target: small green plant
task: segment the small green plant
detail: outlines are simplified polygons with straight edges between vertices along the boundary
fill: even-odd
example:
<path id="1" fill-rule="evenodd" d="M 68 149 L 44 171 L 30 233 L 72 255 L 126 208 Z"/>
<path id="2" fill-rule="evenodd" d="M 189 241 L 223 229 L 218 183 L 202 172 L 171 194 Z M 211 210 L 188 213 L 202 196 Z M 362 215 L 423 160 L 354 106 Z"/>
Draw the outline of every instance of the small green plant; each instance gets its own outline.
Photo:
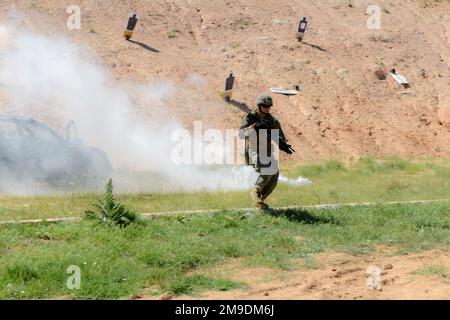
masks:
<path id="1" fill-rule="evenodd" d="M 241 284 L 236 282 L 224 279 L 212 279 L 203 275 L 195 275 L 191 276 L 182 276 L 174 280 L 166 289 L 176 295 L 187 294 L 192 294 L 195 290 L 195 288 L 202 288 L 211 290 L 214 289 L 218 289 L 222 291 L 226 291 L 238 288 L 242 286 Z"/>
<path id="2" fill-rule="evenodd" d="M 29 2 L 29 8 L 32 9 L 36 9 L 38 6 L 38 4 L 36 0 L 33 0 Z"/>
<path id="3" fill-rule="evenodd" d="M 240 43 L 238 42 L 233 42 L 230 44 L 230 48 L 235 49 L 237 49 L 240 45 Z"/>
<path id="4" fill-rule="evenodd" d="M 411 273 L 415 275 L 426 276 L 435 276 L 441 278 L 447 278 L 449 273 L 447 267 L 446 267 L 442 265 L 429 265 L 420 268 Z"/>
<path id="5" fill-rule="evenodd" d="M 255 23 L 248 17 L 241 17 L 237 19 L 232 23 L 232 29 L 235 31 L 239 29 L 243 30 L 253 25 Z"/>
<path id="6" fill-rule="evenodd" d="M 95 220 L 103 222 L 106 222 L 124 227 L 138 220 L 138 216 L 135 211 L 126 208 L 115 199 L 113 193 L 113 188 L 112 179 L 110 179 L 106 185 L 103 200 L 99 200 L 97 204 L 93 204 L 96 210 L 95 212 L 90 210 L 85 211 L 86 218 L 90 220 Z"/>
<path id="7" fill-rule="evenodd" d="M 179 33 L 179 30 L 175 29 L 173 29 L 165 34 L 168 36 L 166 37 L 171 38 L 175 38 L 177 33 Z"/>

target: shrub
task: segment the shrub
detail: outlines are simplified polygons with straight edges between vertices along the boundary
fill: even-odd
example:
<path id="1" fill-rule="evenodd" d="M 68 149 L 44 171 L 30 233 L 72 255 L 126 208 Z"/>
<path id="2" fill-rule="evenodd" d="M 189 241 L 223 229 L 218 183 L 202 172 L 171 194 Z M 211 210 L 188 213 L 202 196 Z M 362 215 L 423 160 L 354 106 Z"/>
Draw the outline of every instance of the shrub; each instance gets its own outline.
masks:
<path id="1" fill-rule="evenodd" d="M 110 179 L 106 185 L 103 200 L 99 200 L 97 204 L 94 204 L 95 212 L 90 210 L 85 211 L 86 219 L 99 221 L 117 225 L 121 227 L 125 227 L 134 222 L 137 222 L 138 216 L 136 212 L 132 210 L 128 209 L 123 205 L 118 202 L 114 197 L 113 192 L 113 188 L 112 179 Z"/>

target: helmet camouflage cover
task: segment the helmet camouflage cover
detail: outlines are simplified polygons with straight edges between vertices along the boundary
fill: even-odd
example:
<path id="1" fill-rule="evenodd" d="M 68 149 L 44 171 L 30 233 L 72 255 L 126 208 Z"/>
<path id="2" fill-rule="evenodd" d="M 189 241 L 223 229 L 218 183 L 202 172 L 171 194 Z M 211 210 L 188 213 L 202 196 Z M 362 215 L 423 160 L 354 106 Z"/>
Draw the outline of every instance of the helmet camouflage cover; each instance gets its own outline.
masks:
<path id="1" fill-rule="evenodd" d="M 260 94 L 256 99 L 256 106 L 262 105 L 273 106 L 272 96 L 265 94 Z"/>

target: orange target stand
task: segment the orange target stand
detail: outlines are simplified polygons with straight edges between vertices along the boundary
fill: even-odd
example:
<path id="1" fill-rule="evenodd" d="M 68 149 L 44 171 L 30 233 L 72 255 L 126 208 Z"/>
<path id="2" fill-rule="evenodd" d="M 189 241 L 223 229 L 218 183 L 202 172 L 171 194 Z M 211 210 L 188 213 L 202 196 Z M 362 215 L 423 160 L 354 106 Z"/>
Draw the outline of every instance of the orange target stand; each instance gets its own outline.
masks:
<path id="1" fill-rule="evenodd" d="M 132 38 L 134 29 L 137 23 L 138 19 L 136 14 L 135 13 L 131 15 L 130 15 L 128 19 L 127 25 L 123 35 L 124 36 L 126 40 L 130 40 Z"/>
<path id="2" fill-rule="evenodd" d="M 230 102 L 232 94 L 234 83 L 235 78 L 232 72 L 231 72 L 229 76 L 225 79 L 225 90 L 221 92 L 220 91 L 220 95 L 225 102 Z"/>

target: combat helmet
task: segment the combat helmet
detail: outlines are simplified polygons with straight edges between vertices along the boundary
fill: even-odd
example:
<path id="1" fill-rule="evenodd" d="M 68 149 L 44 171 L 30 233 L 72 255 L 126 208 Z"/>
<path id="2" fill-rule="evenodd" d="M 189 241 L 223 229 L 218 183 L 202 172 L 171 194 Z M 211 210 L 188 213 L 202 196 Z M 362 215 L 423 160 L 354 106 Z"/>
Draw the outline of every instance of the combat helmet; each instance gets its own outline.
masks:
<path id="1" fill-rule="evenodd" d="M 271 96 L 266 94 L 262 94 L 257 97 L 255 102 L 256 106 L 264 105 L 269 106 L 273 106 L 273 101 Z"/>

